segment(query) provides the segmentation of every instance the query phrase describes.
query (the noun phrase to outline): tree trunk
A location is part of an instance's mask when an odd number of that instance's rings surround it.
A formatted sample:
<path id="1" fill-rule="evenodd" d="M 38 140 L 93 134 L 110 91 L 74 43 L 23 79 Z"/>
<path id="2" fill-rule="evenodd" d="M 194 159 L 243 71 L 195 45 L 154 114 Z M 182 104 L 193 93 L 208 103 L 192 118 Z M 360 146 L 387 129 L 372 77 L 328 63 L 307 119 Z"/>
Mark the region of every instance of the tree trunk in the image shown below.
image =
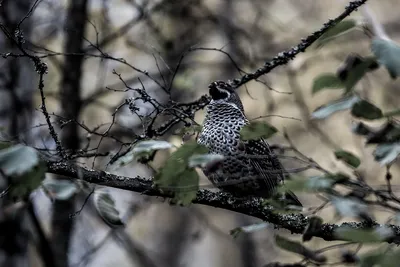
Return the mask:
<path id="1" fill-rule="evenodd" d="M 79 119 L 81 108 L 81 87 L 80 85 L 82 73 L 83 55 L 69 55 L 74 53 L 78 54 L 82 52 L 83 41 L 87 16 L 87 0 L 71 0 L 68 7 L 65 29 L 66 27 L 64 51 L 67 54 L 64 60 L 62 78 L 60 86 L 61 104 L 62 112 L 61 116 L 64 122 L 68 122 L 63 128 L 61 134 L 61 141 L 64 148 L 67 152 L 76 152 L 80 146 L 79 128 L 75 121 Z M 56 200 L 53 207 L 52 224 L 52 239 L 57 267 L 68 267 L 68 254 L 73 228 L 74 220 L 69 216 L 75 212 L 75 196 L 67 200 Z"/>

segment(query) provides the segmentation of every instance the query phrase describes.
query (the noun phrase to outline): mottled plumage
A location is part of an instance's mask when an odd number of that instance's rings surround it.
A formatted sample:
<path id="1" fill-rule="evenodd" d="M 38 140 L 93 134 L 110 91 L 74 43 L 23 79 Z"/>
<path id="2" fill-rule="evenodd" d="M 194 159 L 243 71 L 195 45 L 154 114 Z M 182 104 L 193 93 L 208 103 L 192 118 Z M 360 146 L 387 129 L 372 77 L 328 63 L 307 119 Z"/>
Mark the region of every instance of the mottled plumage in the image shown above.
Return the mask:
<path id="1" fill-rule="evenodd" d="M 207 113 L 204 121 L 202 130 L 198 138 L 198 143 L 207 146 L 210 153 L 223 155 L 225 158 L 218 166 L 210 169 L 202 169 L 205 174 L 213 184 L 222 190 L 226 191 L 238 196 L 251 196 L 270 197 L 278 185 L 283 182 L 284 174 L 283 168 L 277 157 L 271 150 L 267 142 L 263 139 L 257 140 L 244 141 L 240 140 L 240 131 L 244 125 L 248 124 L 249 122 L 245 115 L 242 103 L 238 95 L 230 85 L 221 81 L 210 84 L 209 89 L 212 100 L 207 107 Z M 297 198 L 293 193 L 288 193 L 287 197 L 294 204 L 301 205 Z"/>

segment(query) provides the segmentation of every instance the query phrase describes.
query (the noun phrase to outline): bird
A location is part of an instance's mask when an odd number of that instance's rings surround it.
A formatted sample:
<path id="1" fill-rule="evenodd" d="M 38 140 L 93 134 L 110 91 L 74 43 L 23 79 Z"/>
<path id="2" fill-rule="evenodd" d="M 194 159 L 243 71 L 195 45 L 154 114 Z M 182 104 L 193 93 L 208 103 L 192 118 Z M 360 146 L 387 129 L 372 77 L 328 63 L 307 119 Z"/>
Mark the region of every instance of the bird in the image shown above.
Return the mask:
<path id="1" fill-rule="evenodd" d="M 241 100 L 235 89 L 229 84 L 223 81 L 215 81 L 208 86 L 211 100 L 206 109 L 206 113 L 201 131 L 198 136 L 197 143 L 208 148 L 210 154 L 215 154 L 222 155 L 223 159 L 217 164 L 212 164 L 208 167 L 203 167 L 202 171 L 212 184 L 221 190 L 238 197 L 255 197 L 270 198 L 276 195 L 276 189 L 284 180 L 284 169 L 281 163 L 268 144 L 264 139 L 248 140 L 245 141 L 240 139 L 240 131 L 244 126 L 250 124 L 245 114 L 243 105 Z M 301 203 L 293 192 L 287 191 L 284 195 L 281 194 L 280 199 L 284 199 L 287 204 L 302 206 Z"/>

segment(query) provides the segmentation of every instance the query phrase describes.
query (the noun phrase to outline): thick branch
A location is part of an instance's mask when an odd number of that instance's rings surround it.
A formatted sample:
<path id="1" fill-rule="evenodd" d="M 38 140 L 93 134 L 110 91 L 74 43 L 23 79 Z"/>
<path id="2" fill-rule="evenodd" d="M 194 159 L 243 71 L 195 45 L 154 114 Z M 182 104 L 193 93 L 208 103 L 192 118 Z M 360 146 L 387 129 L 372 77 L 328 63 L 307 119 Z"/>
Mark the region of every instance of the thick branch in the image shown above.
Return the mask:
<path id="1" fill-rule="evenodd" d="M 228 210 L 259 218 L 267 222 L 274 224 L 276 228 L 283 228 L 297 234 L 302 234 L 306 228 L 309 222 L 309 218 L 301 214 L 281 214 L 275 213 L 272 207 L 263 205 L 262 199 L 258 198 L 247 200 L 238 199 L 228 194 L 220 192 L 216 193 L 206 190 L 199 190 L 196 198 L 193 203 L 205 205 Z M 154 187 L 151 179 L 144 179 L 138 176 L 133 178 L 115 175 L 102 171 L 97 171 L 66 163 L 61 163 L 47 162 L 48 171 L 55 174 L 68 176 L 76 179 L 80 179 L 87 182 L 101 185 L 123 189 L 144 194 L 150 196 L 155 196 L 167 198 L 172 196 Z M 346 226 L 355 229 L 369 229 L 375 226 L 379 226 L 378 223 L 367 224 L 360 222 L 347 222 L 340 225 L 332 224 L 323 224 L 315 236 L 328 241 L 337 240 L 341 240 L 335 237 L 334 232 L 337 228 Z M 400 244 L 400 227 L 393 225 L 385 225 L 392 229 L 395 236 L 386 242 Z"/>
<path id="2" fill-rule="evenodd" d="M 81 108 L 81 101 L 80 94 L 81 88 L 80 84 L 81 80 L 84 55 L 82 55 L 71 57 L 66 56 L 63 65 L 63 76 L 61 80 L 60 89 L 62 113 L 62 117 L 67 120 L 72 119 L 78 119 Z M 83 42 L 87 17 L 87 0 L 81 0 L 77 1 L 71 1 L 68 10 L 66 26 L 67 30 L 64 52 L 68 54 L 73 53 L 80 53 L 83 51 L 82 44 Z M 62 143 L 65 148 L 72 151 L 76 151 L 80 147 L 79 130 L 77 125 L 73 123 L 69 123 L 63 127 L 62 136 Z"/>
<path id="3" fill-rule="evenodd" d="M 80 55 L 72 57 L 65 56 L 62 72 L 62 77 L 60 87 L 62 117 L 67 120 L 78 120 L 81 112 L 81 81 L 84 56 Z M 75 203 L 74 198 L 66 200 L 56 200 L 53 205 L 52 224 L 52 238 L 53 246 L 56 257 L 56 267 L 68 266 L 68 261 L 71 241 L 74 228 L 74 220 L 68 216 L 75 210 Z M 65 37 L 64 50 L 66 54 L 77 53 L 82 53 L 86 22 L 88 17 L 88 0 L 75 0 L 69 2 L 66 23 L 66 33 Z M 76 152 L 80 147 L 79 125 L 72 123 L 68 123 L 63 128 L 61 134 L 61 139 L 63 147 L 69 151 Z"/>

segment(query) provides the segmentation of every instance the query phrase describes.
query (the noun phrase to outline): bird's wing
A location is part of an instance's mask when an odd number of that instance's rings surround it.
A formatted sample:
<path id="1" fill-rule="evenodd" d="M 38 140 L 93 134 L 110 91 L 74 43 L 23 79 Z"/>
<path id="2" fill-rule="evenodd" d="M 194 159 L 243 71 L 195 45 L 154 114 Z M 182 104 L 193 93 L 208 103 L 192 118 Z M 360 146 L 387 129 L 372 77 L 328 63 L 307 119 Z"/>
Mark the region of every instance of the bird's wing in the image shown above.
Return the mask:
<path id="1" fill-rule="evenodd" d="M 250 140 L 245 143 L 245 153 L 249 156 L 251 164 L 254 168 L 260 175 L 270 189 L 272 190 L 278 186 L 284 179 L 284 169 L 281 163 L 278 158 L 273 152 L 270 148 L 268 144 L 263 138 L 259 140 Z M 288 190 L 284 195 L 285 199 L 289 202 L 294 205 L 302 206 L 302 204 L 294 193 Z"/>
<path id="2" fill-rule="evenodd" d="M 244 143 L 245 148 L 245 152 L 248 156 L 251 164 L 254 168 L 261 176 L 267 184 L 271 190 L 277 186 L 283 179 L 283 168 L 276 155 L 272 151 L 266 141 L 262 139 L 258 140 L 249 140 Z"/>

